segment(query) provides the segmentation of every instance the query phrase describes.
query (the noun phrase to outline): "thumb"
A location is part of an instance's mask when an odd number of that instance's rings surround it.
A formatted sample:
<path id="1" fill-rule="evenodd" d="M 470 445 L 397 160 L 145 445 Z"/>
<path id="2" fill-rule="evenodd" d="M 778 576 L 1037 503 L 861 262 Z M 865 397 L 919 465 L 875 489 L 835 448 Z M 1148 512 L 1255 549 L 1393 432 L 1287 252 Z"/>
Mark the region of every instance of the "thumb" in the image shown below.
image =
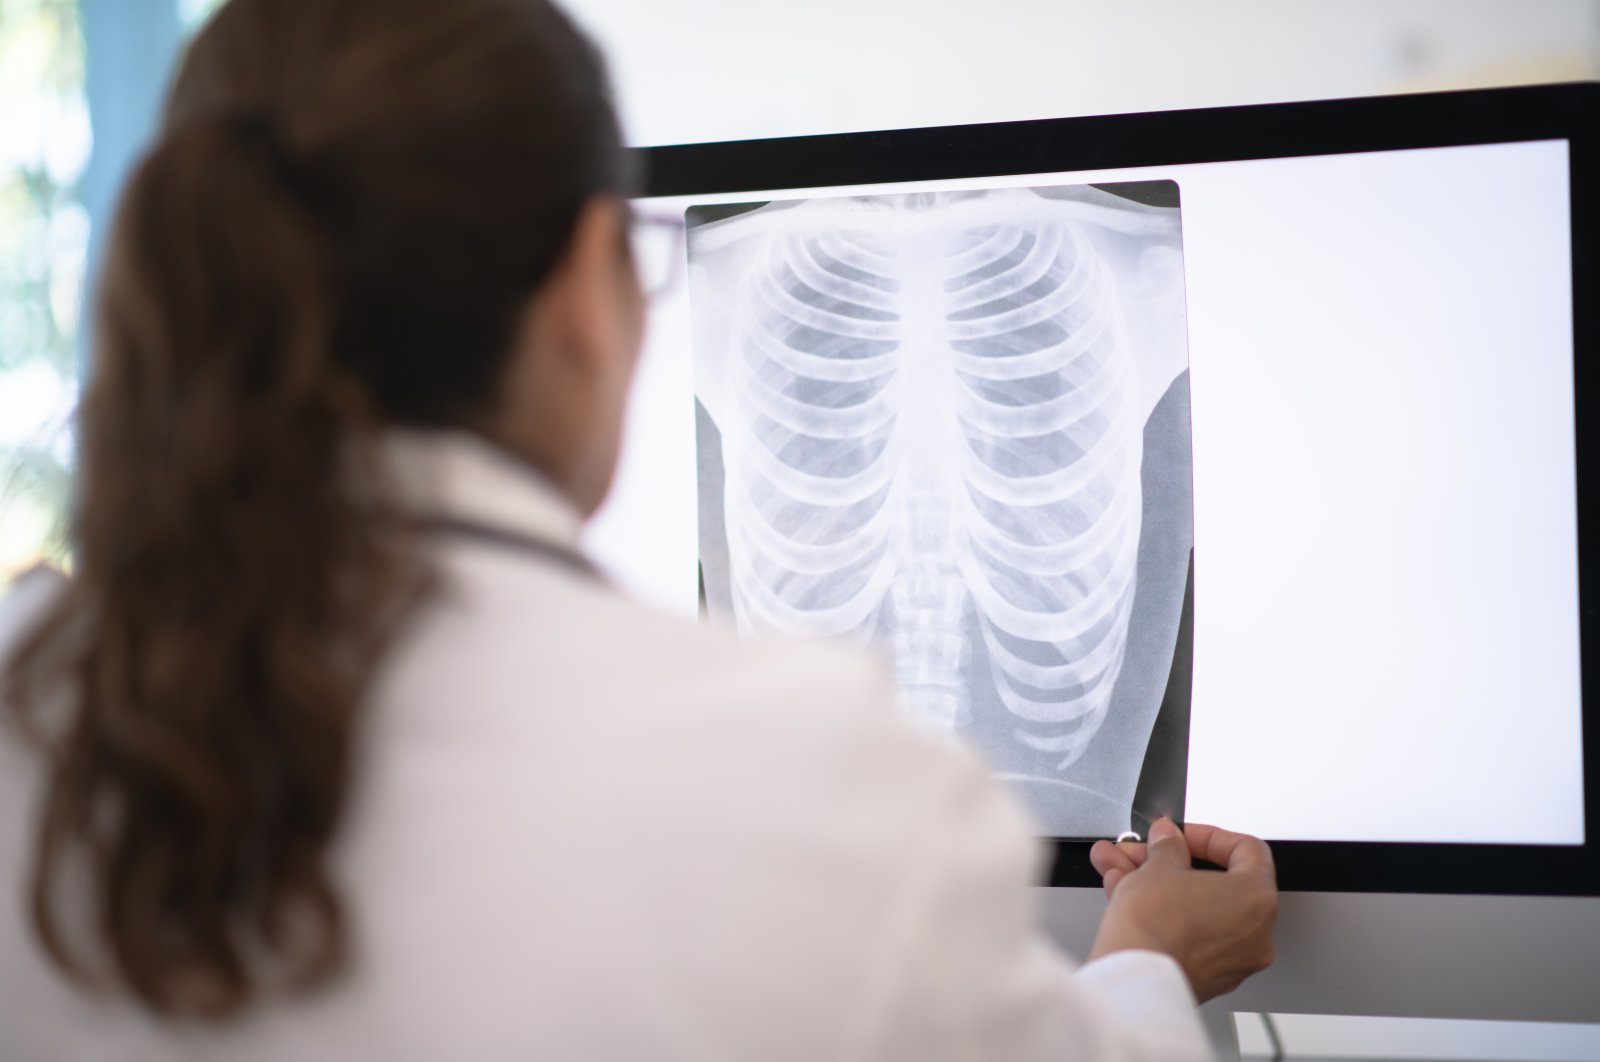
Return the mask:
<path id="1" fill-rule="evenodd" d="M 1149 862 L 1173 866 L 1191 867 L 1192 863 L 1188 844 L 1181 830 L 1171 819 L 1163 817 L 1152 824 L 1149 831 L 1149 841 L 1148 846 Z"/>

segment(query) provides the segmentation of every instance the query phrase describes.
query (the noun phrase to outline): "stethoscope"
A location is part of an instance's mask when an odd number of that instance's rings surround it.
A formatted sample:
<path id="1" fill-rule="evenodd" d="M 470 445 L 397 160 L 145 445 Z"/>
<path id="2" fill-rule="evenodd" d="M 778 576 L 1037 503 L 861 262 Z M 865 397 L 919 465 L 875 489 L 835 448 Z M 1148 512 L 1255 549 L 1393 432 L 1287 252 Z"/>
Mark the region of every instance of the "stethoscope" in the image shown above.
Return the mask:
<path id="1" fill-rule="evenodd" d="M 427 516 L 416 520 L 413 525 L 420 531 L 440 536 L 467 540 L 542 561 L 595 582 L 606 583 L 606 578 L 594 564 L 577 549 L 539 537 L 484 523 L 451 516 Z"/>

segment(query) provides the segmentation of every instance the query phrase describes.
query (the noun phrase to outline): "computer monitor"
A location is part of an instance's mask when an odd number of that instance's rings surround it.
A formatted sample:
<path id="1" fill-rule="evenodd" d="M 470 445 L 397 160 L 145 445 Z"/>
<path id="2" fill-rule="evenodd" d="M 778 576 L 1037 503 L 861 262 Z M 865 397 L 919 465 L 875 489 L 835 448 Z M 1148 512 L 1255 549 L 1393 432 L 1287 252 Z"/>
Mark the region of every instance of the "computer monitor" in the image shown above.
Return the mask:
<path id="1" fill-rule="evenodd" d="M 648 181 L 638 208 L 685 221 L 687 282 L 653 304 L 617 490 L 591 529 L 590 548 L 622 583 L 656 604 L 761 634 L 854 638 L 881 646 L 894 666 L 907 712 L 933 732 L 973 745 L 1029 806 L 1058 850 L 1051 885 L 1092 886 L 1087 844 L 1167 814 L 1253 832 L 1272 840 L 1287 891 L 1596 897 L 1600 889 L 1600 714 L 1584 726 L 1584 660 L 1596 660 L 1595 498 L 1581 487 L 1600 461 L 1591 420 L 1596 156 L 1592 129 L 1600 88 L 1559 86 L 651 148 L 639 152 Z"/>

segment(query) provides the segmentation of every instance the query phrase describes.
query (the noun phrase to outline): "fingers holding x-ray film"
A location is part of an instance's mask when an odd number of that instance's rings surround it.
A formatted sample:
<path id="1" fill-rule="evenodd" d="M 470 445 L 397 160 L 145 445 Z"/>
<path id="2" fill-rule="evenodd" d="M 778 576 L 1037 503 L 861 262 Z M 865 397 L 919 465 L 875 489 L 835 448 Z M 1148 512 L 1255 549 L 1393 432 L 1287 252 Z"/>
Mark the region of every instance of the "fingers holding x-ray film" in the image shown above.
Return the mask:
<path id="1" fill-rule="evenodd" d="M 708 611 L 728 614 L 747 633 L 872 639 L 892 652 L 903 705 L 925 728 L 975 739 L 1006 772 L 1083 787 L 1103 803 L 1127 808 L 1160 697 L 1146 680 L 1099 757 L 1118 768 L 1094 768 L 1092 755 L 1130 666 L 1166 676 L 1183 588 L 1140 596 L 1141 532 L 1147 509 L 1143 444 L 1155 408 L 1186 378 L 1180 233 L 1176 205 L 1152 206 L 1094 187 L 837 198 L 691 211 L 690 249 L 697 394 L 702 407 L 702 540 L 725 543 L 725 565 L 706 563 Z M 1171 630 L 1163 652 L 1128 655 L 1141 606 Z M 1187 444 L 1186 390 L 1181 430 Z"/>

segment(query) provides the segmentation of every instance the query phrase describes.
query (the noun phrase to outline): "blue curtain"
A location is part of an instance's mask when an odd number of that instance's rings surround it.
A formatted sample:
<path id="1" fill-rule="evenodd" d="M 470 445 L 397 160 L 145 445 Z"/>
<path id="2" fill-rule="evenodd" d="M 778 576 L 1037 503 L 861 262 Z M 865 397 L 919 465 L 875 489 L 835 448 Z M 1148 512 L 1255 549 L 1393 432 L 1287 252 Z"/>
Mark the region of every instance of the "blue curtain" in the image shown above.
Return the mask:
<path id="1" fill-rule="evenodd" d="M 83 303 L 92 307 L 92 291 L 107 231 L 123 181 L 157 128 L 159 114 L 184 36 L 177 0 L 79 0 L 85 45 L 86 94 L 93 135 L 93 151 L 81 184 L 81 198 L 91 222 L 88 268 L 89 297 Z M 80 344 L 87 353 L 90 328 L 80 328 Z"/>

